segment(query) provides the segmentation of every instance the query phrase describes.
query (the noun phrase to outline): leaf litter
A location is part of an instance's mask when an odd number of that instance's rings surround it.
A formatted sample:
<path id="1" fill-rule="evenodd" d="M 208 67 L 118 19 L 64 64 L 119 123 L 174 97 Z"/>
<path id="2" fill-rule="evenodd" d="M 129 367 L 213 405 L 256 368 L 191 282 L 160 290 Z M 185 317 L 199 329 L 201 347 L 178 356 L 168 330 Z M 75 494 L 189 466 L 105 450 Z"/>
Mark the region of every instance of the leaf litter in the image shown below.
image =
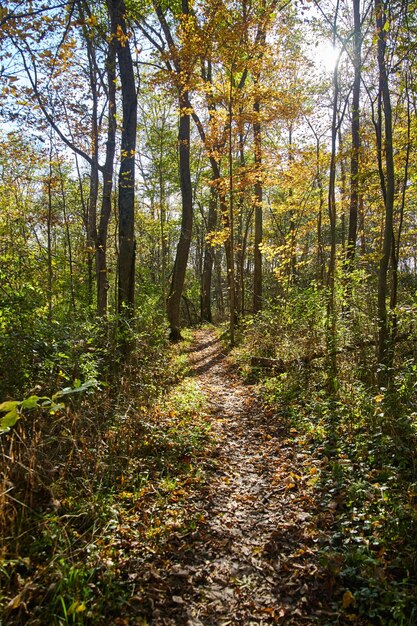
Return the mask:
<path id="1" fill-rule="evenodd" d="M 35 626 L 63 622 L 58 615 L 60 602 L 75 625 L 111 623 L 117 626 L 217 626 L 370 624 L 355 614 L 355 596 L 342 584 L 338 559 L 322 560 L 323 551 L 328 548 L 339 501 L 334 493 L 325 507 L 316 481 L 320 473 L 320 461 L 308 455 L 297 432 L 257 398 L 255 389 L 241 381 L 212 329 L 197 330 L 188 352 L 189 374 L 167 399 L 149 411 L 140 405 L 104 433 L 102 445 L 108 453 L 82 456 L 90 462 L 93 476 L 101 467 L 100 481 L 109 485 L 109 494 L 101 494 L 100 483 L 88 509 L 82 488 L 76 495 L 62 497 L 59 511 L 45 512 L 43 551 L 50 533 L 64 527 L 43 557 L 33 552 L 26 566 L 21 558 L 18 577 L 5 598 L 7 623 Z"/>
<path id="2" fill-rule="evenodd" d="M 129 605 L 137 609 L 136 617 L 121 618 L 119 623 L 146 623 L 160 625 L 208 626 L 286 624 L 360 624 L 356 616 L 342 615 L 341 607 L 348 608 L 337 576 L 320 564 L 319 550 L 326 539 L 333 517 L 331 507 L 324 512 L 313 496 L 310 482 L 318 471 L 287 427 L 277 421 L 255 396 L 252 388 L 241 381 L 225 355 L 214 331 L 203 329 L 196 332 L 189 353 L 191 375 L 207 398 L 212 432 L 216 443 L 213 453 L 214 465 L 204 486 L 189 493 L 188 503 L 190 514 L 199 513 L 197 528 L 184 534 L 174 532 L 161 550 L 142 561 L 135 577 L 135 592 Z M 137 560 L 133 558 L 126 566 L 131 568 Z"/>

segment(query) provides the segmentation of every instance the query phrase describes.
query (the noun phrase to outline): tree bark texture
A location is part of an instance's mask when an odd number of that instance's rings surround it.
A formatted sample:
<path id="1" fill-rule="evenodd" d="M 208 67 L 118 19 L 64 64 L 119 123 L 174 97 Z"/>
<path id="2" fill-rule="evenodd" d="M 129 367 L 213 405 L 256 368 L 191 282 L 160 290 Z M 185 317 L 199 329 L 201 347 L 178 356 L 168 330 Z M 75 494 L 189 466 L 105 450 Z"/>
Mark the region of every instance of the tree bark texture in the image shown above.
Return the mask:
<path id="1" fill-rule="evenodd" d="M 254 213 L 255 217 L 254 222 L 254 263 L 253 286 L 253 309 L 255 313 L 261 310 L 262 306 L 262 257 L 261 250 L 263 223 L 263 189 L 261 176 L 262 156 L 262 143 L 260 113 L 260 103 L 258 99 L 254 103 L 255 120 L 253 124 L 254 146 L 254 159 L 256 170 L 256 181 L 254 187 L 254 194 L 255 206 Z"/>
<path id="2" fill-rule="evenodd" d="M 353 0 L 354 32 L 354 49 L 353 53 L 354 75 L 352 98 L 352 112 L 351 135 L 352 144 L 351 151 L 350 176 L 350 195 L 349 218 L 349 227 L 346 257 L 348 267 L 350 266 L 355 257 L 358 225 L 359 185 L 359 166 L 361 139 L 360 138 L 360 95 L 361 73 L 361 33 L 360 0 Z"/>
<path id="3" fill-rule="evenodd" d="M 214 257 L 214 251 L 212 243 L 206 240 L 205 244 L 202 276 L 201 283 L 201 322 L 212 322 L 211 294 L 212 276 Z M 214 186 L 211 188 L 206 230 L 206 235 L 210 235 L 215 229 L 217 222 L 217 195 Z"/>
<path id="4" fill-rule="evenodd" d="M 108 107 L 108 126 L 107 131 L 106 154 L 103 172 L 103 179 L 102 200 L 96 246 L 97 297 L 97 312 L 99 316 L 105 316 L 107 311 L 108 299 L 107 295 L 109 286 L 108 280 L 107 253 L 108 226 L 111 213 L 114 166 L 116 139 L 116 48 L 114 39 L 112 39 L 109 44 L 107 63 Z"/>
<path id="5" fill-rule="evenodd" d="M 328 295 L 327 300 L 327 338 L 329 361 L 329 387 L 331 392 L 335 391 L 337 376 L 336 346 L 337 342 L 336 333 L 336 302 L 335 283 L 336 261 L 336 221 L 337 217 L 336 208 L 336 197 L 335 193 L 336 181 L 336 146 L 338 126 L 339 79 L 338 73 L 339 69 L 337 63 L 333 73 L 333 104 L 331 138 L 331 152 L 329 174 L 328 201 L 328 211 L 330 226 L 330 254 L 327 278 Z"/>
<path id="6" fill-rule="evenodd" d="M 87 238 L 88 260 L 89 292 L 89 303 L 92 304 L 94 291 L 93 286 L 93 262 L 97 241 L 97 211 L 99 184 L 98 139 L 99 132 L 98 113 L 97 83 L 95 51 L 91 44 L 91 40 L 86 36 L 89 65 L 89 70 L 90 88 L 92 96 L 92 103 L 91 142 L 92 146 L 91 151 L 91 158 L 90 181 L 89 198 L 87 220 Z"/>
<path id="7" fill-rule="evenodd" d="M 393 129 L 391 100 L 385 54 L 386 48 L 386 32 L 384 28 L 386 20 L 384 5 L 380 0 L 375 0 L 375 9 L 376 23 L 378 38 L 377 46 L 379 79 L 379 88 L 382 100 L 384 124 L 383 143 L 385 158 L 385 181 L 382 186 L 385 208 L 385 216 L 382 253 L 380 261 L 378 277 L 378 324 L 379 328 L 378 357 L 378 381 L 380 385 L 385 385 L 389 379 L 389 368 L 392 361 L 392 350 L 387 306 L 388 284 L 388 273 L 393 241 L 393 222 L 395 187 L 395 174 L 393 148 Z"/>
<path id="8" fill-rule="evenodd" d="M 179 149 L 179 166 L 182 207 L 181 233 L 177 247 L 176 255 L 170 291 L 168 298 L 167 311 L 170 328 L 170 339 L 177 342 L 181 337 L 180 328 L 180 307 L 191 241 L 193 218 L 193 208 L 192 187 L 190 169 L 190 115 L 187 111 L 188 97 L 188 92 L 179 92 L 180 115 L 178 139 Z"/>
<path id="9" fill-rule="evenodd" d="M 137 123 L 137 99 L 134 70 L 127 32 L 125 17 L 126 9 L 124 0 L 107 0 L 111 19 L 112 34 L 115 39 L 121 86 L 122 102 L 122 123 L 121 160 L 119 174 L 119 191 L 118 202 L 119 236 L 118 281 L 118 312 L 124 314 L 132 315 L 134 307 L 135 275 L 135 247 L 134 224 L 135 184 L 135 158 Z"/>

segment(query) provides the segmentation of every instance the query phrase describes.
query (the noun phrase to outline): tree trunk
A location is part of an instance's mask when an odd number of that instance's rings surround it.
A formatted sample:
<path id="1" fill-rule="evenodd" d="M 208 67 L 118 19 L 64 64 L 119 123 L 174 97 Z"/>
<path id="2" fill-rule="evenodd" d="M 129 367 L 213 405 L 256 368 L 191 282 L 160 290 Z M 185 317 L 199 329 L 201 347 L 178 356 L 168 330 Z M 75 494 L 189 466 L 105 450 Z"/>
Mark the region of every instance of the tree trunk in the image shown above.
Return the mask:
<path id="1" fill-rule="evenodd" d="M 243 223 L 243 217 L 245 202 L 245 189 L 243 188 L 238 192 L 237 213 L 236 246 L 236 309 L 239 316 L 243 315 L 244 311 L 245 299 L 244 276 L 244 265 L 243 234 L 244 230 Z M 239 124 L 239 165 L 243 178 L 245 174 L 245 160 L 244 145 L 245 141 L 244 134 L 244 130 L 242 122 L 242 115 L 243 111 L 241 109 L 238 122 Z"/>
<path id="2" fill-rule="evenodd" d="M 115 149 L 116 133 L 116 70 L 115 66 L 116 60 L 116 50 L 114 38 L 109 44 L 107 63 L 108 107 L 108 127 L 107 132 L 106 155 L 103 174 L 103 180 L 102 201 L 96 246 L 97 297 L 97 312 L 99 316 L 105 316 L 107 311 L 108 299 L 107 295 L 109 286 L 108 280 L 107 255 L 108 226 L 111 213 Z"/>
<path id="3" fill-rule="evenodd" d="M 74 268 L 72 244 L 69 221 L 68 216 L 66 196 L 65 185 L 61 164 L 58 160 L 58 166 L 60 177 L 60 185 L 62 208 L 64 221 L 66 241 L 68 248 L 69 280 L 70 296 L 70 308 L 69 306 L 70 313 L 76 313 L 76 305 L 74 285 Z"/>
<path id="4" fill-rule="evenodd" d="M 223 249 L 219 248 L 214 250 L 214 271 L 215 275 L 214 292 L 215 302 L 216 300 L 217 311 L 221 319 L 223 319 L 225 314 L 225 308 L 223 291 L 222 268 L 222 263 Z"/>
<path id="5" fill-rule="evenodd" d="M 224 217 L 226 221 L 225 225 L 228 231 L 228 236 L 225 242 L 225 248 L 227 263 L 227 272 L 230 310 L 229 313 L 229 322 L 230 344 L 232 347 L 235 343 L 236 309 L 235 263 L 234 258 L 234 188 L 233 165 L 233 133 L 232 129 L 233 117 L 233 85 L 234 81 L 233 76 L 233 65 L 230 70 L 229 97 L 229 112 L 228 154 L 229 176 L 229 206 L 224 212 Z"/>
<path id="6" fill-rule="evenodd" d="M 52 139 L 50 136 L 49 159 L 49 175 L 47 181 L 48 204 L 47 219 L 47 254 L 48 276 L 48 290 L 47 294 L 48 308 L 48 320 L 50 324 L 52 321 L 52 308 L 53 286 L 53 269 L 52 246 L 52 223 L 53 213 L 52 190 L 52 179 L 53 175 L 52 164 Z"/>
<path id="7" fill-rule="evenodd" d="M 407 187 L 409 183 L 409 173 L 411 150 L 412 145 L 411 140 L 411 117 L 410 102 L 409 79 L 406 75 L 405 87 L 407 102 L 407 144 L 405 157 L 404 172 L 402 183 L 401 203 L 399 209 L 399 221 L 397 233 L 397 237 L 393 234 L 391 257 L 392 275 L 390 302 L 390 307 L 392 318 L 391 340 L 394 345 L 397 333 L 398 322 L 396 309 L 398 300 L 398 271 L 400 254 L 401 240 L 406 202 L 406 197 Z"/>
<path id="8" fill-rule="evenodd" d="M 159 169 L 159 213 L 160 235 L 160 279 L 162 306 L 165 308 L 167 304 L 167 269 L 168 251 L 166 231 L 167 214 L 165 194 L 163 168 L 162 162 L 164 153 L 163 133 L 161 129 L 160 138 Z"/>
<path id="9" fill-rule="evenodd" d="M 262 143 L 260 113 L 260 104 L 259 99 L 256 99 L 254 105 L 255 120 L 253 124 L 254 146 L 254 159 L 256 171 L 256 181 L 254 187 L 254 196 L 255 204 L 254 213 L 255 217 L 254 222 L 254 263 L 253 286 L 253 310 L 255 313 L 261 310 L 262 306 L 262 258 L 261 249 L 263 225 L 263 191 L 261 167 L 262 167 Z"/>
<path id="10" fill-rule="evenodd" d="M 290 205 L 289 218 L 289 233 L 288 233 L 290 244 L 290 257 L 288 267 L 288 273 L 287 290 L 294 282 L 296 277 L 297 267 L 296 242 L 296 218 L 295 211 Z M 292 139 L 293 137 L 293 126 L 291 122 L 289 126 L 288 149 L 288 159 L 290 168 L 294 162 L 293 143 Z M 292 187 L 289 189 L 288 196 L 290 200 L 293 196 L 294 191 Z M 292 199 L 290 204 L 293 204 Z"/>
<path id="11" fill-rule="evenodd" d="M 344 154 L 344 138 L 341 129 L 341 123 L 339 119 L 338 126 L 338 142 L 339 158 L 340 184 L 339 188 L 340 190 L 340 239 L 342 255 L 344 258 L 346 254 L 346 215 L 345 210 L 347 202 L 347 185 L 346 164 Z"/>
<path id="12" fill-rule="evenodd" d="M 118 283 L 118 312 L 124 316 L 132 317 L 134 308 L 135 272 L 134 204 L 135 200 L 135 157 L 137 122 L 137 98 L 133 65 L 127 32 L 125 18 L 126 9 L 124 0 L 108 0 L 113 36 L 116 40 L 116 47 L 120 76 L 122 99 L 122 123 L 121 160 L 119 174 L 119 195 L 118 200 L 119 234 Z"/>
<path id="13" fill-rule="evenodd" d="M 201 322 L 212 322 L 211 293 L 212 275 L 214 256 L 214 250 L 211 242 L 206 240 L 205 245 L 203 267 L 201 283 Z M 217 196 L 215 188 L 211 186 L 206 235 L 210 235 L 215 229 L 217 221 Z"/>
<path id="14" fill-rule="evenodd" d="M 384 192 L 385 216 L 382 255 L 380 261 L 378 277 L 378 324 L 379 328 L 378 339 L 378 382 L 382 387 L 389 382 L 393 347 L 390 340 L 390 328 L 387 307 L 388 283 L 388 272 L 393 243 L 393 221 L 395 186 L 395 176 L 393 146 L 392 115 L 391 101 L 385 55 L 386 45 L 386 35 L 384 30 L 386 19 L 383 3 L 379 0 L 375 0 L 376 27 L 378 36 L 377 51 L 378 55 L 379 87 L 382 99 L 384 119 L 384 134 L 383 138 L 385 157 L 385 183 L 382 187 Z"/>
<path id="15" fill-rule="evenodd" d="M 91 44 L 91 40 L 87 36 L 87 47 L 89 63 L 89 68 L 90 88 L 92 96 L 92 112 L 91 143 L 92 147 L 91 152 L 91 159 L 90 180 L 89 197 L 87 219 L 87 240 L 88 262 L 88 289 L 89 303 L 92 304 L 94 288 L 93 281 L 93 267 L 94 253 L 97 243 L 97 210 L 99 183 L 98 140 L 98 115 L 97 80 L 95 66 L 95 50 Z"/>
<path id="16" fill-rule="evenodd" d="M 170 340 L 177 341 L 181 339 L 180 326 L 180 307 L 191 241 L 193 217 L 192 189 L 190 169 L 190 115 L 187 111 L 188 93 L 184 91 L 179 94 L 180 115 L 178 139 L 179 147 L 179 163 L 182 204 L 182 212 L 181 231 L 177 249 L 170 291 L 168 298 L 167 311 L 170 328 Z"/>
<path id="17" fill-rule="evenodd" d="M 338 73 L 338 63 L 333 71 L 333 105 L 332 118 L 331 141 L 331 153 L 329 173 L 328 202 L 328 211 L 330 226 L 330 254 L 327 278 L 328 295 L 327 306 L 327 340 L 329 360 L 329 387 L 331 392 L 335 392 L 337 383 L 336 334 L 336 302 L 335 283 L 336 261 L 336 198 L 335 194 L 336 180 L 336 145 L 338 125 L 337 113 L 338 109 L 339 84 Z"/>
<path id="18" fill-rule="evenodd" d="M 354 30 L 354 51 L 353 55 L 354 73 L 354 78 L 352 98 L 352 112 L 351 135 L 352 141 L 350 171 L 350 195 L 349 218 L 349 226 L 347 250 L 346 254 L 347 268 L 349 270 L 355 257 L 358 226 L 359 187 L 359 169 L 360 147 L 361 143 L 360 136 L 360 94 L 361 72 L 361 30 L 360 7 L 360 0 L 353 0 Z"/>
<path id="19" fill-rule="evenodd" d="M 317 283 L 322 287 L 324 283 L 325 264 L 324 255 L 323 235 L 322 233 L 323 209 L 325 201 L 322 177 L 320 162 L 320 139 L 316 134 L 316 179 L 319 192 L 319 206 L 317 218 L 317 260 L 316 275 Z"/>

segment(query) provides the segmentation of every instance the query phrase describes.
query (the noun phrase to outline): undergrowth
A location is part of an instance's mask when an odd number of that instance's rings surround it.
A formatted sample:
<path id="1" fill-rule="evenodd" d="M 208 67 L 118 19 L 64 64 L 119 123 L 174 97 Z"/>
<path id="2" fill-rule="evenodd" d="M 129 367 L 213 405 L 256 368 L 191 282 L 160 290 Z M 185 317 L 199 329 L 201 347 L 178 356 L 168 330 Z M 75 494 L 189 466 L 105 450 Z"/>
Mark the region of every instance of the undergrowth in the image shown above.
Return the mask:
<path id="1" fill-rule="evenodd" d="M 338 399 L 330 398 L 312 383 L 320 374 L 310 373 L 310 384 L 299 385 L 298 374 L 290 373 L 265 382 L 263 391 L 266 401 L 274 406 L 277 420 L 285 420 L 292 429 L 297 445 L 308 451 L 320 472 L 310 480 L 317 504 L 316 522 L 322 533 L 320 549 L 322 563 L 345 590 L 343 596 L 335 599 L 347 623 L 355 623 L 358 618 L 366 620 L 359 623 L 389 625 L 411 625 L 416 623 L 417 563 L 417 474 L 415 465 L 416 425 L 415 416 L 410 416 L 396 394 L 395 413 L 393 409 L 393 395 L 382 397 L 359 384 L 355 387 L 346 383 L 341 385 Z"/>
<path id="2" fill-rule="evenodd" d="M 103 624 L 104 614 L 108 623 L 125 623 L 124 616 L 139 610 L 131 603 L 137 592 L 137 574 L 145 562 L 164 550 L 169 542 L 190 532 L 200 522 L 200 513 L 188 503 L 189 492 L 203 486 L 209 461 L 211 437 L 203 397 L 194 381 L 184 376 L 187 369 L 183 345 L 168 350 L 166 343 L 141 335 L 136 343 L 136 351 L 120 371 L 118 385 L 76 400 L 52 415 L 38 408 L 1 438 L 1 503 L 0 526 L 2 539 L 0 558 L 1 620 L 8 624 L 50 625 L 73 624 Z"/>
<path id="3" fill-rule="evenodd" d="M 339 624 L 377 624 L 383 626 L 411 626 L 417 623 L 417 467 L 416 458 L 417 436 L 417 370 L 413 357 L 401 357 L 401 346 L 398 346 L 393 383 L 390 390 L 375 388 L 370 377 L 364 374 L 374 356 L 372 349 L 342 353 L 338 358 L 338 389 L 336 395 L 328 393 L 325 358 L 318 359 L 308 365 L 296 363 L 293 358 L 321 348 L 324 342 L 324 328 L 307 324 L 304 314 L 298 317 L 293 306 L 289 321 L 282 310 L 269 310 L 246 324 L 243 342 L 233 353 L 243 376 L 259 383 L 260 392 L 274 419 L 288 428 L 295 445 L 307 451 L 315 472 L 309 483 L 316 505 L 315 524 L 319 532 L 317 547 L 322 565 L 328 572 L 330 584 L 329 594 L 334 596 L 335 609 L 340 615 Z M 280 358 L 293 364 L 285 372 L 275 376 L 250 367 L 250 358 L 257 355 Z M 311 315 L 320 308 L 317 301 Z"/>

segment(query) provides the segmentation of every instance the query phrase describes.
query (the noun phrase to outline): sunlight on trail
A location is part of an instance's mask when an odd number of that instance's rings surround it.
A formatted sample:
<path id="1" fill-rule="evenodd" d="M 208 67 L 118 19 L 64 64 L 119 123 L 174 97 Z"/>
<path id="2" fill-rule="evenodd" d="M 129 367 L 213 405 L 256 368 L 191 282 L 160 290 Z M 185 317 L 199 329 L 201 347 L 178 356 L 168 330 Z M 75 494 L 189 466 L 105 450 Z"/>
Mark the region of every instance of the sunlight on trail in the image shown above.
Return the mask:
<path id="1" fill-rule="evenodd" d="M 171 555 L 172 563 L 165 575 L 170 582 L 171 603 L 158 597 L 157 624 L 185 624 L 189 626 L 239 624 L 305 624 L 307 618 L 312 620 L 335 615 L 324 598 L 331 582 L 319 565 L 316 546 L 322 531 L 317 528 L 313 516 L 315 504 L 308 491 L 308 482 L 312 477 L 309 458 L 296 448 L 283 427 L 271 420 L 246 386 L 234 374 L 213 331 L 196 331 L 195 341 L 189 353 L 193 376 L 198 380 L 200 388 L 205 392 L 212 415 L 212 428 L 217 439 L 217 469 L 213 476 L 204 501 L 204 522 L 190 540 L 189 548 L 178 555 Z"/>

